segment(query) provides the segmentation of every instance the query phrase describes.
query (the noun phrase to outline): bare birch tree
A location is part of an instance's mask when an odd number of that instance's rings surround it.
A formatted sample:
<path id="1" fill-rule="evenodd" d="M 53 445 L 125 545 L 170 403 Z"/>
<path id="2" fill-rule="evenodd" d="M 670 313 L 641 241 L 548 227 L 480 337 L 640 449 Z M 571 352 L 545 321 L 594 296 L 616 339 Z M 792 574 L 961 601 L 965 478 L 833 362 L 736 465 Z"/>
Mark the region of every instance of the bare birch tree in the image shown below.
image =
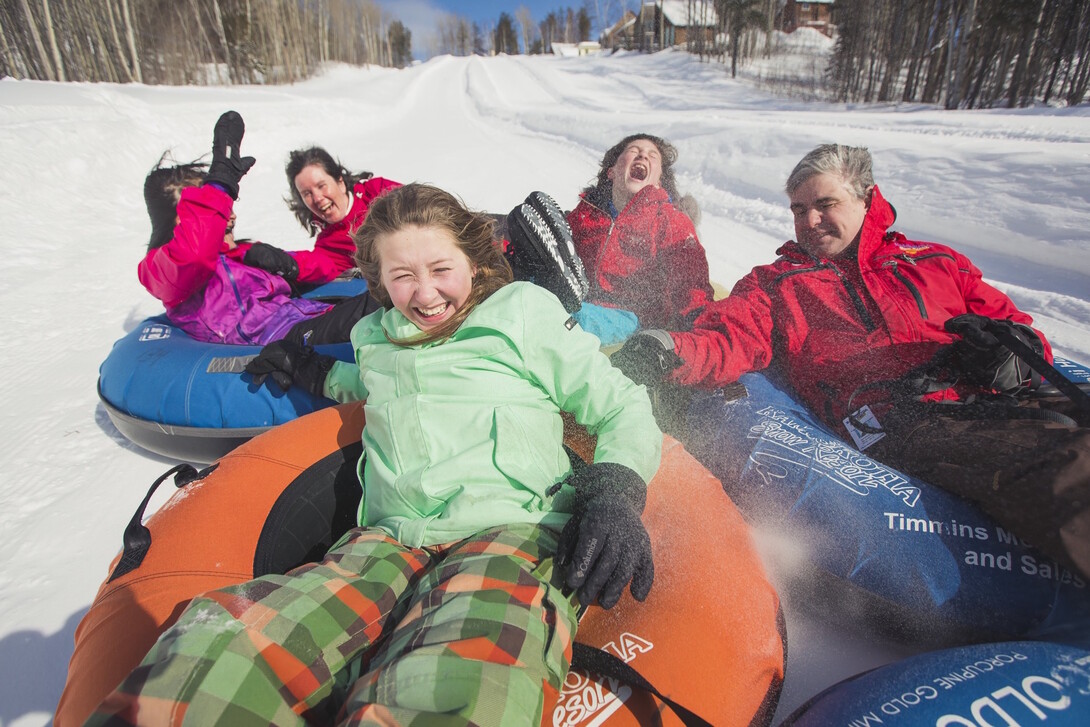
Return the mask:
<path id="1" fill-rule="evenodd" d="M 534 33 L 535 27 L 530 9 L 524 5 L 520 5 L 515 12 L 515 19 L 519 26 L 520 32 L 522 39 L 522 52 L 528 55 L 531 51 L 531 44 L 534 38 Z"/>

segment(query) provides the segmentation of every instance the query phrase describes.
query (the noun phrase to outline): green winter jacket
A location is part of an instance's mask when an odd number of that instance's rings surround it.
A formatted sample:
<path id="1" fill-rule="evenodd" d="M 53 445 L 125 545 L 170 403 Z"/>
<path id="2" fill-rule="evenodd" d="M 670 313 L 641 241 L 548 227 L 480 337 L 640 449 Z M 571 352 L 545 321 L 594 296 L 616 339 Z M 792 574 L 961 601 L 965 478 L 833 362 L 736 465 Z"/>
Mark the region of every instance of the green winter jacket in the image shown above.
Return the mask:
<path id="1" fill-rule="evenodd" d="M 562 444 L 561 409 L 568 412 L 598 438 L 594 460 L 625 464 L 648 482 L 659 466 L 662 436 L 654 420 L 646 391 L 626 378 L 599 350 L 599 339 L 576 327 L 568 329 L 569 316 L 554 296 L 531 283 L 512 283 L 499 290 L 473 311 L 451 339 L 409 348 L 389 343 L 385 333 L 400 340 L 420 333 L 397 309 L 375 312 L 358 322 L 350 335 L 358 364 L 337 362 L 326 380 L 326 395 L 340 402 L 366 399 L 360 476 L 364 492 L 358 523 L 383 529 L 400 542 L 415 547 L 456 541 L 501 523 L 533 522 L 560 529 L 570 516 L 570 486 L 551 496 L 550 487 L 567 478 L 572 469 Z"/>

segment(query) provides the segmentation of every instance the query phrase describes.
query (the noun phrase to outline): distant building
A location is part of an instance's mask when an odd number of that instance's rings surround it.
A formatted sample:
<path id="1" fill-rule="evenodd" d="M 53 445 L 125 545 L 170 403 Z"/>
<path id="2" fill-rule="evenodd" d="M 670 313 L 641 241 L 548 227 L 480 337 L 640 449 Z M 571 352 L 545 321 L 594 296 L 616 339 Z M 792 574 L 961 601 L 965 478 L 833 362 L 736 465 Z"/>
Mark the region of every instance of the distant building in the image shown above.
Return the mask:
<path id="1" fill-rule="evenodd" d="M 679 45 L 702 43 L 710 47 L 714 44 L 718 19 L 713 0 L 648 0 L 642 4 L 637 22 L 636 30 L 640 50 L 652 51 Z"/>
<path id="2" fill-rule="evenodd" d="M 799 2 L 795 0 L 787 0 L 781 12 L 779 27 L 784 33 L 791 33 L 802 27 L 812 28 L 829 37 L 833 37 L 835 30 L 832 17 L 833 13 L 834 0 L 811 0 L 807 2 Z"/>
<path id="3" fill-rule="evenodd" d="M 592 55 L 601 52 L 601 46 L 599 42 L 595 41 L 583 41 L 578 43 L 570 43 L 552 42 L 551 47 L 553 55 L 568 57 Z"/>
<path id="4" fill-rule="evenodd" d="M 632 50 L 638 46 L 636 29 L 638 18 L 636 14 L 626 9 L 621 19 L 601 34 L 600 42 L 603 49 L 612 50 Z"/>

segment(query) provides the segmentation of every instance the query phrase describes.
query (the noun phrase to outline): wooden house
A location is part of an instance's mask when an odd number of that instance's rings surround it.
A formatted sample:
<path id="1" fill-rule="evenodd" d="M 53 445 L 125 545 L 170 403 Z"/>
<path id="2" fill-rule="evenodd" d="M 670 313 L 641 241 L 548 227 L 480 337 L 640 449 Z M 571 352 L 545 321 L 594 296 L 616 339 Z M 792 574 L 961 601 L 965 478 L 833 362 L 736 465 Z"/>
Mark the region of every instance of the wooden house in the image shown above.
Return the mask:
<path id="1" fill-rule="evenodd" d="M 640 50 L 653 51 L 678 45 L 703 44 L 709 47 L 714 44 L 718 19 L 713 0 L 647 0 L 641 7 L 636 29 Z"/>
<path id="2" fill-rule="evenodd" d="M 626 9 L 621 19 L 603 32 L 600 38 L 601 48 L 609 50 L 630 50 L 638 47 L 636 30 L 638 18 L 636 14 Z"/>
<path id="3" fill-rule="evenodd" d="M 781 11 L 780 22 L 778 26 L 783 32 L 790 33 L 801 27 L 807 27 L 815 29 L 830 37 L 835 34 L 835 26 L 833 22 L 833 14 L 834 0 L 810 0 L 806 2 L 800 2 L 796 0 L 787 0 Z"/>

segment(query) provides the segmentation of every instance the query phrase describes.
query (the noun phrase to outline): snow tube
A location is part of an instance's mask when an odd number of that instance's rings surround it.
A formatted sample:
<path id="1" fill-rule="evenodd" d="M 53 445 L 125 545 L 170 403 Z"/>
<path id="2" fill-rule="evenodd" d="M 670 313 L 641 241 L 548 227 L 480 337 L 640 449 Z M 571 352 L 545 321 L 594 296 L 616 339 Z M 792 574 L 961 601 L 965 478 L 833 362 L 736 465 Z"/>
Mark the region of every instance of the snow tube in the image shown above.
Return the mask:
<path id="1" fill-rule="evenodd" d="M 329 400 L 314 396 L 295 387 L 285 394 L 268 386 L 257 386 L 241 371 L 247 361 L 260 351 L 260 346 L 216 344 L 196 341 L 161 315 L 146 319 L 116 343 L 101 366 L 98 387 L 99 397 L 111 421 L 126 438 L 147 450 L 182 461 L 211 462 L 247 440 L 269 428 L 333 404 Z M 331 301 L 364 293 L 367 284 L 360 278 L 341 278 L 309 291 L 305 297 Z M 353 360 L 350 344 L 317 347 L 321 352 L 345 360 Z"/>
<path id="2" fill-rule="evenodd" d="M 837 622 L 869 627 L 882 635 L 933 647 L 985 640 L 1001 641 L 1035 637 L 1081 644 L 1090 641 L 1090 587 L 1084 578 L 1061 567 L 1003 529 L 973 505 L 942 490 L 876 462 L 832 434 L 810 412 L 762 374 L 746 374 L 739 380 L 745 392 L 736 399 L 731 389 L 695 398 L 688 409 L 686 447 L 725 484 L 728 495 L 768 539 L 793 586 L 809 596 L 802 600 Z M 1069 376 L 1076 366 L 1064 366 Z"/>
<path id="3" fill-rule="evenodd" d="M 779 727 L 825 727 L 829 725 L 886 725 L 934 725 L 938 727 L 983 727 L 987 725 L 1034 725 L 1046 723 L 1051 727 L 1083 727 L 1090 722 L 1090 652 L 1074 647 L 1042 642 L 1021 641 L 972 645 L 914 656 L 842 681 L 808 701 L 783 721 Z"/>
<path id="4" fill-rule="evenodd" d="M 111 564 L 110 573 L 75 632 L 75 646 L 54 723 L 58 727 L 78 725 L 139 662 L 161 632 L 175 620 L 193 595 L 318 559 L 337 537 L 354 524 L 360 493 L 356 472 L 364 417 L 362 404 L 332 406 L 261 434 L 194 476 L 145 522 L 150 542 L 141 559 L 140 548 L 127 548 Z M 604 650 L 641 674 L 662 695 L 716 725 L 768 725 L 774 712 L 782 683 L 785 654 L 784 629 L 777 594 L 767 578 L 747 527 L 718 482 L 675 441 L 666 437 L 660 470 L 651 483 L 644 520 L 651 535 L 657 581 L 649 599 L 640 605 L 627 594 L 613 610 L 587 609 L 578 632 L 578 643 Z M 676 715 L 649 691 L 587 671 L 570 673 L 556 708 L 544 715 L 543 725 L 677 723 Z M 569 446 L 582 454 L 594 450 L 588 436 L 569 437 Z"/>

